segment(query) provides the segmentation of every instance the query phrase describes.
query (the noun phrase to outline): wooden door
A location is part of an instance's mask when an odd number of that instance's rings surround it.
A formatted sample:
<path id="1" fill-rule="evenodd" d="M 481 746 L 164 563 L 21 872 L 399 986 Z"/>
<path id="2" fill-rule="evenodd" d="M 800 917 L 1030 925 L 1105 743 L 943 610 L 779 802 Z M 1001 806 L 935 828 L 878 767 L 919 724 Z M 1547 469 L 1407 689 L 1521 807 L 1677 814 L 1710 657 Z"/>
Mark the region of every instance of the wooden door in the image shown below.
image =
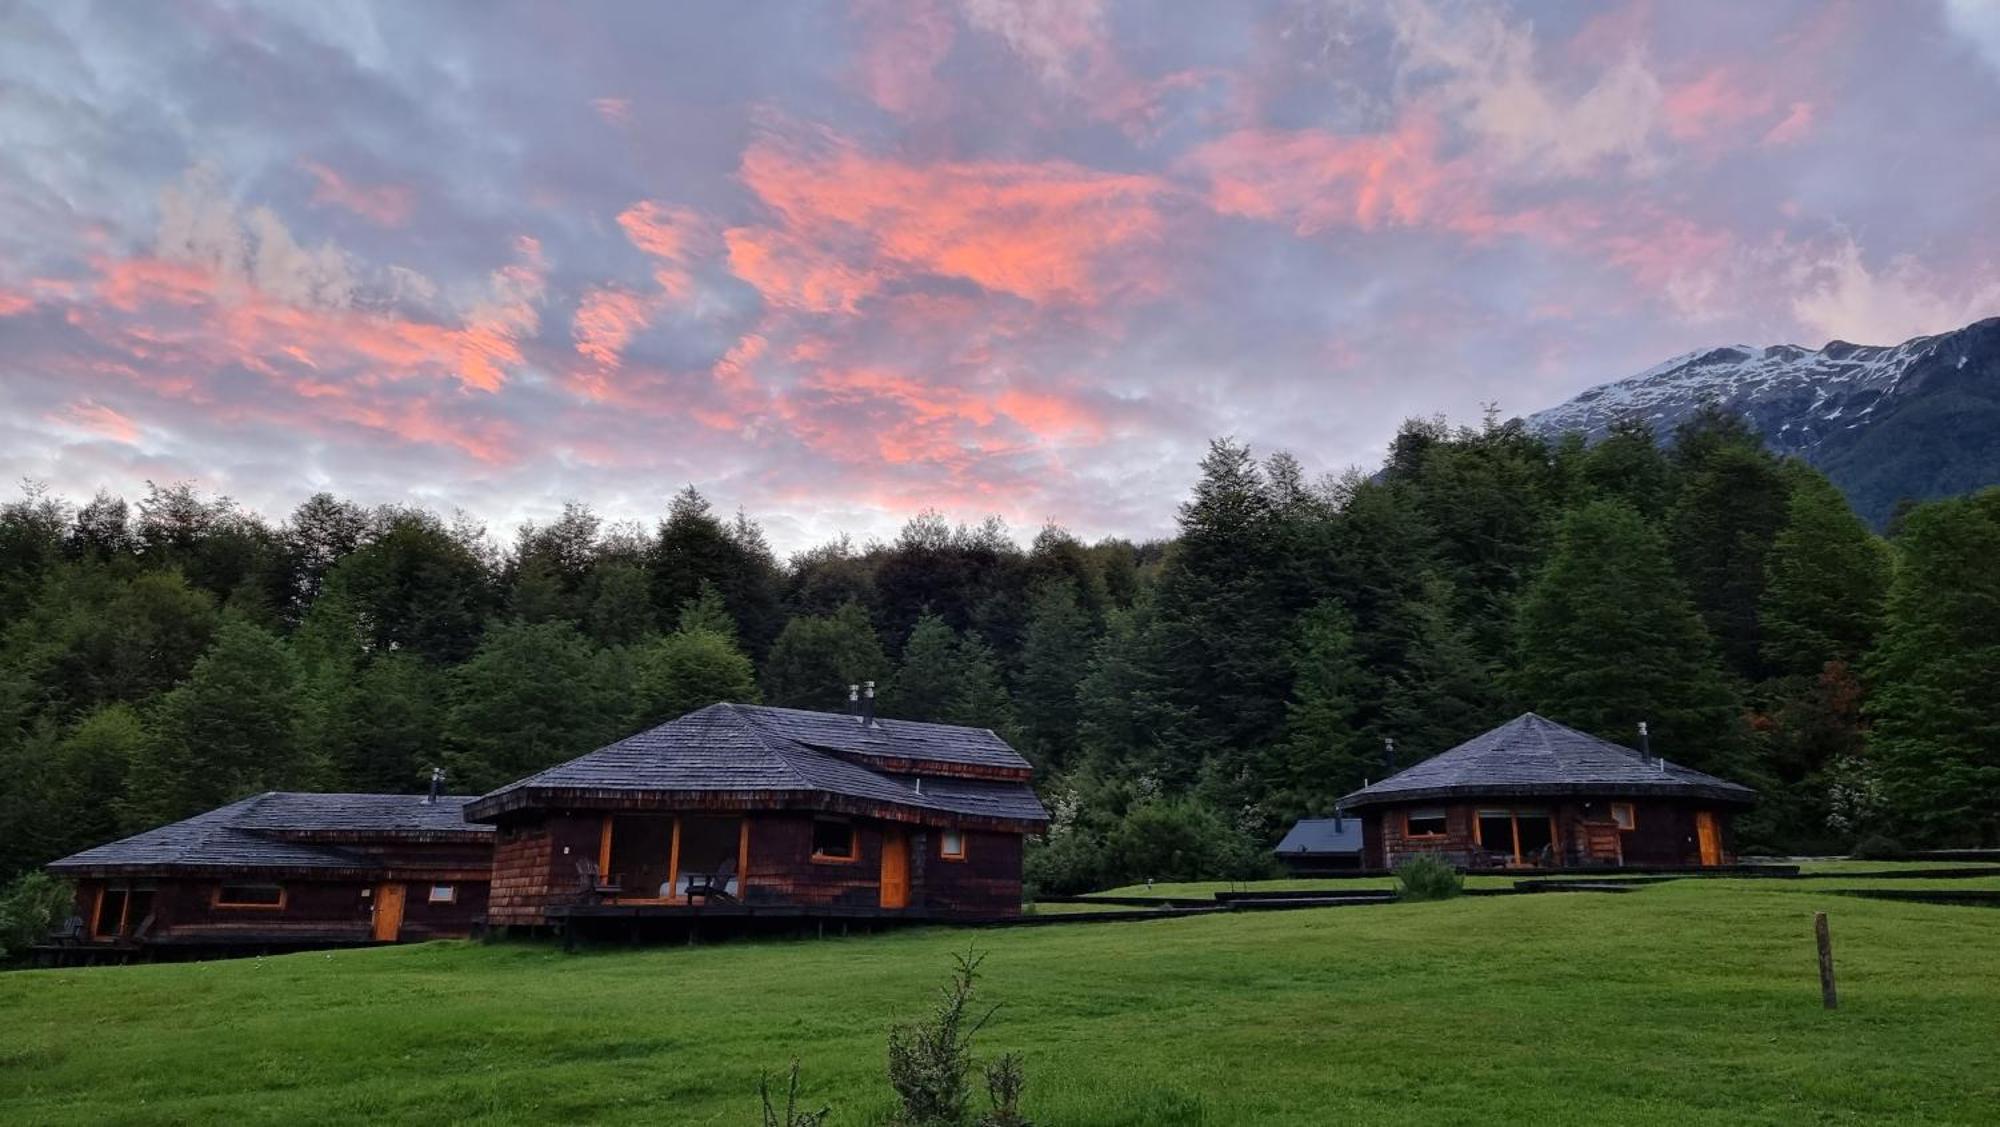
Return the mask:
<path id="1" fill-rule="evenodd" d="M 885 830 L 883 841 L 880 884 L 880 906 L 885 909 L 904 909 L 909 904 L 909 843 L 907 833 L 900 829 Z"/>
<path id="2" fill-rule="evenodd" d="M 373 938 L 378 941 L 393 942 L 398 941 L 404 912 L 405 896 L 405 885 L 401 883 L 386 883 L 376 886 L 374 893 Z"/>
<path id="3" fill-rule="evenodd" d="M 1709 811 L 1697 811 L 1696 817 L 1700 856 L 1700 863 L 1704 866 L 1716 866 L 1722 863 L 1719 827 L 1714 814 Z"/>

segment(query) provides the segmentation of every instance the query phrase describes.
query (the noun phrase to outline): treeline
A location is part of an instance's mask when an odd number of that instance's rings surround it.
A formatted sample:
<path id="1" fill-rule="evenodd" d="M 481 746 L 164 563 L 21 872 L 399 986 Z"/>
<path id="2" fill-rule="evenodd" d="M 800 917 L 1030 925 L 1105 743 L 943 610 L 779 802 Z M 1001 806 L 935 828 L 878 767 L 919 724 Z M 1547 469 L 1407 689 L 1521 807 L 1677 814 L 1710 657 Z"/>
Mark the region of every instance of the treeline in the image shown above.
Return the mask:
<path id="1" fill-rule="evenodd" d="M 475 525 L 411 508 L 368 509 L 320 494 L 277 525 L 185 487 L 155 487 L 135 505 L 104 495 L 79 506 L 34 491 L 0 511 L 0 875 L 264 789 L 420 790 L 432 765 L 446 766 L 455 792 L 486 789 L 717 699 L 839 709 L 849 682 L 879 681 L 883 715 L 992 726 L 1035 760 L 1057 823 L 1032 858 L 1032 877 L 1052 891 L 1146 877 L 1256 874 L 1290 819 L 1330 811 L 1340 794 L 1529 708 L 1625 742 L 1646 719 L 1660 754 L 1758 786 L 1765 800 L 1742 826 L 1746 846 L 1840 850 L 1871 834 L 1928 844 L 1993 843 L 2000 824 L 2000 518 L 2000 492 L 1915 508 L 1886 542 L 1872 535 L 1820 474 L 1774 457 L 1734 418 L 1708 412 L 1663 442 L 1634 425 L 1595 445 L 1545 442 L 1508 423 L 1455 430 L 1433 420 L 1405 425 L 1380 473 L 1311 480 L 1297 459 L 1215 442 L 1168 544 L 1085 543 L 1052 526 L 1023 549 L 995 520 L 974 529 L 919 515 L 891 544 L 828 543 L 780 563 L 751 519 L 722 517 L 689 488 L 652 528 L 605 524 L 582 504 L 498 547 Z"/>

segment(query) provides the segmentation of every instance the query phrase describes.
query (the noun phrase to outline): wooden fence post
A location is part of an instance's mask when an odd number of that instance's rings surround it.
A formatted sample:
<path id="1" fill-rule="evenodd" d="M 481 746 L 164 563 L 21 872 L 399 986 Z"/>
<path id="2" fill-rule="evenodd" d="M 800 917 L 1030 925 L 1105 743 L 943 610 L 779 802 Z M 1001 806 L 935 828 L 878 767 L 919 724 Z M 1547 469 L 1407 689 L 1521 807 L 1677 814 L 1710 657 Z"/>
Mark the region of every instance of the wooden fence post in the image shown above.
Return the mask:
<path id="1" fill-rule="evenodd" d="M 1819 973 L 1824 1007 L 1829 1010 L 1837 1009 L 1837 1001 L 1832 950 L 1827 915 L 1824 911 L 1815 913 L 1814 925 L 1818 951 Z"/>

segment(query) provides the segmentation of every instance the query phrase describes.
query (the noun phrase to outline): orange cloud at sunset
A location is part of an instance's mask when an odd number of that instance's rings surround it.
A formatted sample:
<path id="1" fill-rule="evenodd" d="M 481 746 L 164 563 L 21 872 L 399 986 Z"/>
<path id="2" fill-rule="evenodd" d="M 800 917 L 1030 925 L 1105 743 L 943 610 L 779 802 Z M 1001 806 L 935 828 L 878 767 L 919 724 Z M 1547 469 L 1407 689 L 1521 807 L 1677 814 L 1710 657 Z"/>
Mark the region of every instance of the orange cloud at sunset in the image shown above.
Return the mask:
<path id="1" fill-rule="evenodd" d="M 844 139 L 822 133 L 813 144 L 799 145 L 766 135 L 744 153 L 740 176 L 776 221 L 769 226 L 732 229 L 727 236 L 732 269 L 772 301 L 822 311 L 854 308 L 856 302 L 900 277 L 930 276 L 961 279 L 1039 304 L 1097 305 L 1124 293 L 1150 290 L 1154 279 L 1131 262 L 1122 271 L 1114 260 L 1141 256 L 1160 242 L 1167 226 L 1160 204 L 1172 189 L 1154 177 L 1105 173 L 1061 161 L 911 163 L 864 153 Z"/>
<path id="2" fill-rule="evenodd" d="M 1209 181 L 1209 204 L 1221 213 L 1291 223 L 1300 235 L 1336 226 L 1371 230 L 1386 226 L 1414 226 L 1432 219 L 1437 212 L 1468 209 L 1467 192 L 1473 186 L 1467 169 L 1438 159 L 1439 130 L 1435 120 L 1420 116 L 1406 120 L 1395 132 L 1346 136 L 1318 130 L 1240 130 L 1199 147 L 1184 160 L 1184 167 Z"/>

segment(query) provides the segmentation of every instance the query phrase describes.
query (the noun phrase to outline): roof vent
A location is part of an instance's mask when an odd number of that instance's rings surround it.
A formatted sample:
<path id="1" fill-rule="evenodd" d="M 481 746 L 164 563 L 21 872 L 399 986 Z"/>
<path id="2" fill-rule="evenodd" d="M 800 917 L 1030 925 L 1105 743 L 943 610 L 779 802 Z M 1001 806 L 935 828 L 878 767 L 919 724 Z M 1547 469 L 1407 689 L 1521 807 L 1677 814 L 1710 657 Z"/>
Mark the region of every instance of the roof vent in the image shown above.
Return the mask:
<path id="1" fill-rule="evenodd" d="M 874 723 L 874 713 L 876 682 L 872 680 L 863 682 L 860 718 L 861 723 L 865 726 Z"/>

